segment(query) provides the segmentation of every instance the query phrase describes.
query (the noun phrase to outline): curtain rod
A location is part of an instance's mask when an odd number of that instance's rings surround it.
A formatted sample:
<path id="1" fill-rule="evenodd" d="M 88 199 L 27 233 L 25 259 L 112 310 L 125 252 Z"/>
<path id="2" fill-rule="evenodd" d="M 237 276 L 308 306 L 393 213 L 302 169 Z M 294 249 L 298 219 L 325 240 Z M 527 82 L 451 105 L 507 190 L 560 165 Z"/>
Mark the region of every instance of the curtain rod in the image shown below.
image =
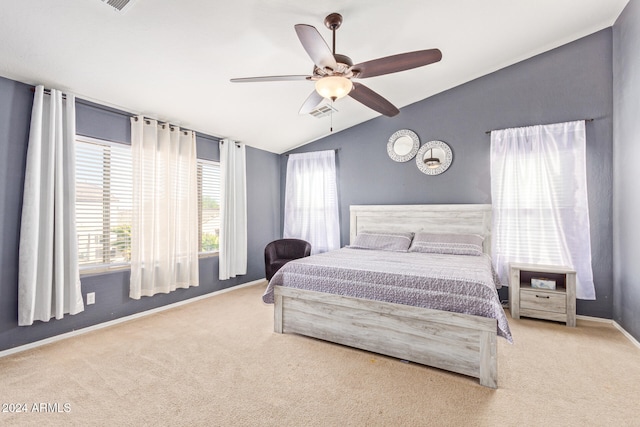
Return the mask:
<path id="1" fill-rule="evenodd" d="M 129 113 L 125 116 L 134 118 L 137 122 L 138 116 L 142 116 L 144 120 L 153 120 L 169 126 L 170 128 L 179 127 L 181 131 L 188 132 L 195 132 L 196 136 L 201 138 L 210 140 L 215 142 L 219 142 L 225 138 L 221 137 L 217 137 L 205 134 L 200 133 L 197 131 L 185 128 L 183 128 L 178 125 L 174 125 L 168 122 L 164 122 L 164 121 L 142 115 L 133 115 Z"/>
<path id="2" fill-rule="evenodd" d="M 172 131 L 176 128 L 180 128 L 180 131 L 185 133 L 189 132 L 193 132 L 197 134 L 197 132 L 189 129 L 183 128 L 177 125 L 172 124 L 168 122 L 163 121 L 153 118 L 143 116 L 145 115 L 135 115 L 131 116 L 129 113 L 129 116 L 133 118 L 136 121 L 138 121 L 138 116 L 142 116 L 142 119 L 147 123 L 145 124 L 150 124 L 150 121 L 153 120 L 157 122 L 164 127 L 165 126 L 169 126 L 170 130 L 172 130 Z"/>
<path id="3" fill-rule="evenodd" d="M 43 94 L 49 95 L 51 94 L 51 90 L 45 88 L 43 92 L 45 93 Z M 66 100 L 67 95 L 64 92 L 62 95 L 62 98 Z M 31 87 L 30 91 L 33 93 L 35 93 L 35 87 Z"/>
<path id="4" fill-rule="evenodd" d="M 333 151 L 337 152 L 341 149 L 340 148 L 337 148 L 333 149 Z M 293 154 L 304 154 L 304 152 L 302 153 L 290 153 Z M 291 154 L 285 154 L 286 158 L 287 157 Z M 327 150 L 319 150 L 322 151 L 329 151 Z"/>
<path id="5" fill-rule="evenodd" d="M 76 97 L 76 102 L 86 105 L 96 107 L 104 111 L 118 114 L 125 117 L 138 117 L 129 112 L 122 111 L 112 107 L 104 106 L 95 102 Z M 218 142 L 224 137 L 217 137 L 194 131 L 198 137 L 216 142 Z M 51 94 L 51 90 L 44 88 L 44 94 L 49 95 Z M 30 91 L 35 94 L 35 87 L 31 87 Z M 66 100 L 66 94 L 62 93 L 62 97 Z M 188 131 L 192 131 L 189 129 L 185 129 L 181 128 L 181 130 Z M 143 118 L 147 119 L 158 120 L 146 117 L 145 117 Z M 171 126 L 176 126 L 168 123 Z"/>
<path id="6" fill-rule="evenodd" d="M 502 129 L 495 129 L 493 130 L 485 131 L 485 134 L 489 134 L 494 131 L 499 130 L 504 130 Z M 584 119 L 585 122 L 591 122 L 595 120 L 592 118 L 587 118 L 589 119 Z M 522 127 L 524 126 L 519 126 Z"/>

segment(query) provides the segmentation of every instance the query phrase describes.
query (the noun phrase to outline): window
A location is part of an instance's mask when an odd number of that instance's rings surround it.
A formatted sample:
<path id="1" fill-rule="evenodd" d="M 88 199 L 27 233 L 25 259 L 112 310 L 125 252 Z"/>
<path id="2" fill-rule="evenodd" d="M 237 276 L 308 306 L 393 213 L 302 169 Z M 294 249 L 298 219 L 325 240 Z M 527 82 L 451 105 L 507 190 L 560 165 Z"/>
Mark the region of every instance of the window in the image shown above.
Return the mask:
<path id="1" fill-rule="evenodd" d="M 103 271 L 111 269 L 128 267 L 131 259 L 132 177 L 131 149 L 129 145 L 80 136 L 76 136 L 76 222 L 78 241 L 79 264 L 82 271 Z M 198 159 L 198 202 L 200 246 L 198 251 L 202 254 L 211 254 L 219 251 L 220 211 L 220 168 L 217 162 Z"/>
<path id="2" fill-rule="evenodd" d="M 284 237 L 298 238 L 310 242 L 312 247 L 312 254 L 326 252 L 340 247 L 340 234 L 336 177 L 335 150 L 290 154 L 287 164 L 285 190 L 284 227 Z"/>
<path id="3" fill-rule="evenodd" d="M 595 299 L 591 259 L 590 229 L 586 180 L 586 138 L 584 121 L 571 122 L 500 130 L 491 132 L 491 180 L 493 213 L 492 256 L 496 270 L 503 283 L 508 283 L 509 265 L 511 262 L 572 267 L 577 273 L 577 298 L 582 299 Z"/>
<path id="4" fill-rule="evenodd" d="M 198 197 L 199 229 L 200 245 L 199 249 L 200 253 L 213 253 L 218 252 L 219 248 L 220 216 L 220 168 L 219 163 L 205 160 L 198 159 Z"/>
<path id="5" fill-rule="evenodd" d="M 81 269 L 103 269 L 128 265 L 131 257 L 131 248 L 132 170 L 130 146 L 84 137 L 76 137 L 76 221 L 78 240 L 79 265 Z"/>

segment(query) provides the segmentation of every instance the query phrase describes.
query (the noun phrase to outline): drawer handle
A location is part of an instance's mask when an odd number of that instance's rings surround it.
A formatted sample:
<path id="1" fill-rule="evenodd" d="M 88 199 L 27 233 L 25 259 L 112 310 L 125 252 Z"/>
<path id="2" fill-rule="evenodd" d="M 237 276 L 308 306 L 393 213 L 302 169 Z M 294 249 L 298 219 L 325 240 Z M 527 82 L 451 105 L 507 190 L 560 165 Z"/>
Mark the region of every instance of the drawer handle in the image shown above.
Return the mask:
<path id="1" fill-rule="evenodd" d="M 540 298 L 549 299 L 550 297 L 551 296 L 546 296 L 536 295 L 538 294 L 534 295 L 537 297 L 535 298 Z"/>

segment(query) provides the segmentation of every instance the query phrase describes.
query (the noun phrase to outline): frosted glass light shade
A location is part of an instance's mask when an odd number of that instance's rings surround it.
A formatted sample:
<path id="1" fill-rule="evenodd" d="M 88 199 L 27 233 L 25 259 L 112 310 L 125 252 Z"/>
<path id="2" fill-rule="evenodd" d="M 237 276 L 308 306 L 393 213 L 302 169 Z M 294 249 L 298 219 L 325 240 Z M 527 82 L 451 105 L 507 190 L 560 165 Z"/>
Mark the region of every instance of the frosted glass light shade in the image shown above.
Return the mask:
<path id="1" fill-rule="evenodd" d="M 328 98 L 334 100 L 341 98 L 349 94 L 353 86 L 351 80 L 340 76 L 327 76 L 316 81 L 315 86 L 316 91 L 324 98 Z"/>

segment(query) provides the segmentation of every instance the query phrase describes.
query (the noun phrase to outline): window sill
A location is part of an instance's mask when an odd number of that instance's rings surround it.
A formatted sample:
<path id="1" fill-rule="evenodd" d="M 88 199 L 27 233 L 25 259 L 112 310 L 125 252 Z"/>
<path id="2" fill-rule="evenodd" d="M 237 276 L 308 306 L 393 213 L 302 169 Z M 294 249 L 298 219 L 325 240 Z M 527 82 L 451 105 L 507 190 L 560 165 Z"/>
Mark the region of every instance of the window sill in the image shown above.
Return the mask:
<path id="1" fill-rule="evenodd" d="M 80 269 L 80 277 L 88 277 L 98 275 L 100 275 L 117 272 L 130 270 L 130 265 L 125 265 L 110 267 L 100 267 L 92 268 Z"/>
<path id="2" fill-rule="evenodd" d="M 219 257 L 219 251 L 215 251 L 217 252 L 212 252 L 200 253 L 199 256 L 200 259 L 207 258 Z"/>
<path id="3" fill-rule="evenodd" d="M 100 267 L 94 268 L 80 269 L 80 277 L 87 277 L 117 272 L 130 270 L 130 265 L 128 264 L 126 265 L 117 266 L 111 267 Z M 204 259 L 218 257 L 220 252 L 208 252 L 206 253 L 201 253 L 198 255 L 199 259 Z"/>

